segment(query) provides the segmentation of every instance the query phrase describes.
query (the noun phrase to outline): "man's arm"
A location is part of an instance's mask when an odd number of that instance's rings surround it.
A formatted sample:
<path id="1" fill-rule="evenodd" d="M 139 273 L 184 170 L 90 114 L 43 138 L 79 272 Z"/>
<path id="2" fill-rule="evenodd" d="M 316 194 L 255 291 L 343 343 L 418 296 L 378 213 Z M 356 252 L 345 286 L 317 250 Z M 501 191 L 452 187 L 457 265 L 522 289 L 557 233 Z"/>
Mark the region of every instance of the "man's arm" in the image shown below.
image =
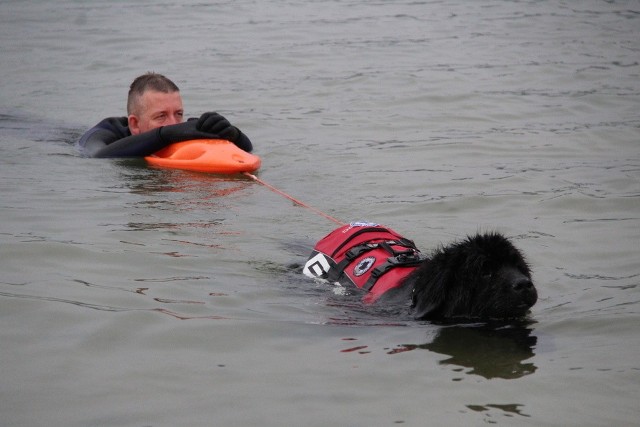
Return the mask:
<path id="1" fill-rule="evenodd" d="M 252 144 L 248 137 L 242 133 L 239 129 L 231 125 L 224 117 L 217 113 L 213 112 L 208 112 L 201 115 L 199 119 L 190 119 L 186 122 L 179 124 L 162 127 L 159 134 L 162 139 L 169 141 L 167 145 L 175 142 L 179 142 L 194 139 L 222 139 L 230 141 L 243 150 L 248 152 L 252 152 Z"/>
<path id="2" fill-rule="evenodd" d="M 230 141 L 243 150 L 247 152 L 251 152 L 253 147 L 251 142 L 248 137 L 237 128 L 231 125 L 228 120 L 219 114 L 214 112 L 208 112 L 203 114 L 197 119 L 191 119 L 185 123 L 163 127 L 161 134 L 164 139 L 169 139 L 173 142 L 178 142 L 193 139 L 224 139 Z"/>
<path id="3" fill-rule="evenodd" d="M 108 145 L 118 140 L 126 137 L 130 135 L 127 117 L 110 117 L 103 120 L 83 134 L 77 144 L 82 154 L 88 157 L 93 157 Z"/>
<path id="4" fill-rule="evenodd" d="M 229 140 L 245 151 L 250 152 L 252 148 L 251 140 L 238 129 L 234 127 L 223 117 L 216 113 L 205 113 L 197 120 L 193 119 L 183 123 L 162 127 L 137 135 L 129 135 L 118 139 L 118 134 L 122 134 L 121 129 L 108 130 L 98 126 L 85 134 L 81 139 L 80 143 L 85 154 L 91 157 L 142 157 L 150 155 L 173 143 L 194 139 L 208 139 L 217 138 Z"/>

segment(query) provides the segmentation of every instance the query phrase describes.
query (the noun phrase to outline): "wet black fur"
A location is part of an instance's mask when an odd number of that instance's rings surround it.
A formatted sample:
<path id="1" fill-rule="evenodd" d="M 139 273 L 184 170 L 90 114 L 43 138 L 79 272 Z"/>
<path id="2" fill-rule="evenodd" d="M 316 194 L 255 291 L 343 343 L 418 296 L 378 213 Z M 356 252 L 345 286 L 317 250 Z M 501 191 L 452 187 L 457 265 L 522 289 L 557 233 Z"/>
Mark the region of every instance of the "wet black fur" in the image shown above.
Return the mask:
<path id="1" fill-rule="evenodd" d="M 537 301 L 537 292 L 532 282 L 530 269 L 521 252 L 506 238 L 498 233 L 485 233 L 471 236 L 463 241 L 439 248 L 420 266 L 403 281 L 402 289 L 411 294 L 411 305 L 412 315 L 417 319 L 441 320 L 458 318 L 473 319 L 502 319 L 523 317 Z"/>

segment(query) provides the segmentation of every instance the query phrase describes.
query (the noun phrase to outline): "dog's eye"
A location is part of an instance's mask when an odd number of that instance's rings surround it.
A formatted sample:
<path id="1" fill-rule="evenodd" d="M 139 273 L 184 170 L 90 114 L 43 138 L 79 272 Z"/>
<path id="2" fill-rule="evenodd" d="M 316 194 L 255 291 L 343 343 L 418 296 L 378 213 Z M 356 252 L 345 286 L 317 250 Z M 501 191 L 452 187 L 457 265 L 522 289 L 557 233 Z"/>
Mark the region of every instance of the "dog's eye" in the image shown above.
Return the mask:
<path id="1" fill-rule="evenodd" d="M 486 280 L 492 280 L 494 275 L 493 272 L 485 272 L 482 277 Z"/>

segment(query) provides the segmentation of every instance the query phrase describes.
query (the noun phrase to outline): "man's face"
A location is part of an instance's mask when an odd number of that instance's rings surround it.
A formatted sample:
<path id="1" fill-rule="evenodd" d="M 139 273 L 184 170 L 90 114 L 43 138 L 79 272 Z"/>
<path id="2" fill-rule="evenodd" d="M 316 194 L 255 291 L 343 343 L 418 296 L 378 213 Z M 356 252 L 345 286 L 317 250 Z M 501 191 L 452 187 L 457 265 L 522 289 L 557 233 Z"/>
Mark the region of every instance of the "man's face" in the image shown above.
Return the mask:
<path id="1" fill-rule="evenodd" d="M 149 90 L 142 95 L 139 104 L 139 114 L 130 114 L 128 118 L 130 131 L 134 135 L 148 131 L 160 127 L 180 123 L 183 121 L 183 107 L 180 92 L 176 92 L 166 93 Z"/>

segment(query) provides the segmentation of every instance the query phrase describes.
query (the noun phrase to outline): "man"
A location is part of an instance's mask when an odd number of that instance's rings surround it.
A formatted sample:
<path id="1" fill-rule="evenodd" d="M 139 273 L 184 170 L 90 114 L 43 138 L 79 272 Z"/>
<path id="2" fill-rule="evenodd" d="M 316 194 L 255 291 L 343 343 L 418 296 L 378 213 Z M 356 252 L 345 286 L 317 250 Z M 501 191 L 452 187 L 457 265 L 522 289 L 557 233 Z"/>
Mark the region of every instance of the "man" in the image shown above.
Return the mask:
<path id="1" fill-rule="evenodd" d="M 171 80 L 160 74 L 150 72 L 136 78 L 131 84 L 128 96 L 127 107 L 128 117 L 110 117 L 103 120 L 83 135 L 78 142 L 81 152 L 88 157 L 141 157 L 149 155 L 173 143 L 193 139 L 224 139 L 232 142 L 249 153 L 252 149 L 252 144 L 248 137 L 217 113 L 209 112 L 205 113 L 198 119 L 193 119 L 183 122 L 183 107 L 179 89 Z"/>

